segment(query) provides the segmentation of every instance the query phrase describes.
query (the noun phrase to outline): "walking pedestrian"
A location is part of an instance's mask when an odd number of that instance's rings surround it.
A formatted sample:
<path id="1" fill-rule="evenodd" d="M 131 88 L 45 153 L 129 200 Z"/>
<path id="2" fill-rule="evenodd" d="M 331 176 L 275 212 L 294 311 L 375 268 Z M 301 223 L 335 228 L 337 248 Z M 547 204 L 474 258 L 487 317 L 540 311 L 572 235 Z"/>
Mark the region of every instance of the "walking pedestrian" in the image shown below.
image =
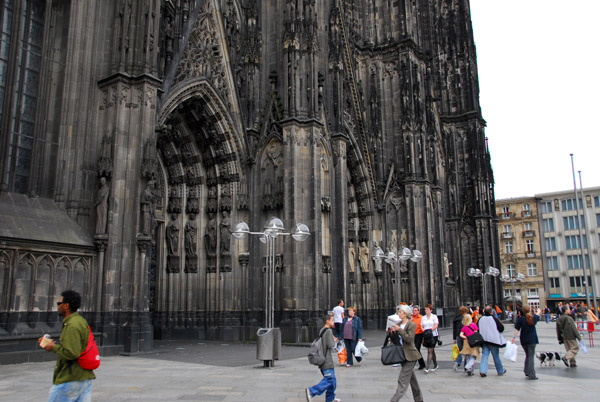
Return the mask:
<path id="1" fill-rule="evenodd" d="M 425 305 L 425 311 L 426 315 L 421 318 L 421 327 L 423 331 L 423 344 L 428 350 L 426 368 L 424 369 L 424 373 L 435 372 L 438 368 L 438 366 L 435 352 L 435 348 L 439 335 L 438 331 L 439 321 L 437 316 L 432 313 L 433 306 L 430 304 Z M 430 370 L 430 366 L 433 361 L 433 366 Z"/>
<path id="2" fill-rule="evenodd" d="M 564 314 L 557 319 L 556 326 L 557 336 L 559 344 L 563 344 L 567 353 L 562 358 L 562 360 L 567 367 L 577 367 L 576 360 L 575 358 L 579 350 L 579 341 L 581 340 L 581 336 L 573 319 L 570 310 L 567 309 Z"/>
<path id="3" fill-rule="evenodd" d="M 347 362 L 346 367 L 353 367 L 353 357 L 355 350 L 358 341 L 362 341 L 362 321 L 356 314 L 356 307 L 348 307 L 348 317 L 344 318 L 343 325 L 343 336 L 344 342 L 347 352 Z M 361 365 L 362 357 L 360 356 L 355 356 L 359 366 Z"/>
<path id="4" fill-rule="evenodd" d="M 487 377 L 488 363 L 489 355 L 492 354 L 496 370 L 499 376 L 506 373 L 506 371 L 503 367 L 498 350 L 505 347 L 507 342 L 500 332 L 504 332 L 504 326 L 499 319 L 493 316 L 494 311 L 491 305 L 487 305 L 484 310 L 483 316 L 479 320 L 477 324 L 479 328 L 479 331 L 484 340 L 484 344 L 482 347 L 482 354 L 480 366 L 480 377 Z"/>
<path id="5" fill-rule="evenodd" d="M 464 355 L 465 361 L 465 370 L 468 376 L 472 376 L 474 371 L 474 366 L 476 361 L 480 356 L 480 348 L 477 346 L 471 346 L 468 341 L 467 337 L 472 335 L 479 330 L 477 324 L 473 323 L 473 317 L 469 314 L 465 314 L 462 321 L 463 326 L 459 336 L 464 340 L 462 351 L 461 349 L 461 354 Z"/>
<path id="6" fill-rule="evenodd" d="M 547 305 L 545 305 L 544 312 L 545 320 L 546 324 L 548 324 L 550 320 L 550 310 Z"/>
<path id="7" fill-rule="evenodd" d="M 50 391 L 48 402 L 65 402 L 72 401 L 91 402 L 91 394 L 92 380 L 96 378 L 93 371 L 83 369 L 76 360 L 86 348 L 90 334 L 88 323 L 77 311 L 81 305 L 81 296 L 73 290 L 67 290 L 62 292 L 57 304 L 59 316 L 63 317 L 62 324 L 63 324 L 59 344 L 42 337 L 37 340 L 41 345 L 43 339 L 45 344 L 43 348 L 47 351 L 56 353 L 58 357 L 53 376 L 53 385 Z"/>
<path id="8" fill-rule="evenodd" d="M 514 344 L 515 339 L 520 330 L 520 341 L 525 353 L 524 374 L 530 380 L 535 380 L 539 379 L 536 375 L 534 362 L 536 345 L 539 343 L 537 332 L 535 327 L 540 318 L 539 314 L 541 313 L 540 309 L 537 309 L 537 314 L 532 314 L 531 310 L 529 306 L 523 306 L 517 313 L 517 319 L 515 325 L 514 335 L 511 341 Z"/>
<path id="9" fill-rule="evenodd" d="M 464 341 L 460 334 L 461 330 L 464 325 L 462 322 L 465 315 L 470 313 L 468 308 L 464 306 L 460 306 L 458 311 L 458 315 L 454 318 L 453 323 L 453 340 L 457 347 L 460 352 L 463 348 Z M 456 372 L 463 363 L 463 354 L 459 353 L 453 367 Z"/>
<path id="10" fill-rule="evenodd" d="M 335 326 L 333 316 L 331 315 L 327 315 L 322 319 L 325 322 L 324 326 L 319 333 L 323 340 L 323 346 L 325 354 L 325 361 L 319 368 L 324 378 L 317 384 L 305 389 L 307 401 L 311 401 L 313 397 L 321 394 L 326 393 L 326 402 L 341 402 L 339 399 L 335 398 L 336 380 L 333 361 L 331 355 L 331 351 L 334 347 L 337 340 L 333 335 L 332 330 Z"/>
<path id="11" fill-rule="evenodd" d="M 409 306 L 400 304 L 397 308 L 397 313 L 401 321 L 397 325 L 393 325 L 389 330 L 395 330 L 401 339 L 406 360 L 401 365 L 401 370 L 398 379 L 398 386 L 396 392 L 391 398 L 391 402 L 398 402 L 408 390 L 408 386 L 410 385 L 415 402 L 423 402 L 423 397 L 414 371 L 414 367 L 417 360 L 422 358 L 421 353 L 416 348 L 414 343 L 416 328 L 416 324 L 410 319 L 411 315 L 411 310 Z"/>
<path id="12" fill-rule="evenodd" d="M 424 331 L 421 327 L 421 322 L 422 316 L 420 313 L 420 308 L 418 305 L 414 305 L 411 307 L 413 312 L 411 319 L 416 325 L 416 330 L 414 342 L 415 346 L 420 353 L 421 346 L 423 342 L 423 335 Z M 419 365 L 417 370 L 423 370 L 425 367 L 425 362 L 422 356 L 418 361 Z"/>
<path id="13" fill-rule="evenodd" d="M 342 336 L 342 326 L 344 319 L 344 303 L 343 299 L 340 299 L 337 306 L 333 308 L 333 314 L 335 326 L 335 330 L 334 334 L 337 338 L 341 338 Z"/>

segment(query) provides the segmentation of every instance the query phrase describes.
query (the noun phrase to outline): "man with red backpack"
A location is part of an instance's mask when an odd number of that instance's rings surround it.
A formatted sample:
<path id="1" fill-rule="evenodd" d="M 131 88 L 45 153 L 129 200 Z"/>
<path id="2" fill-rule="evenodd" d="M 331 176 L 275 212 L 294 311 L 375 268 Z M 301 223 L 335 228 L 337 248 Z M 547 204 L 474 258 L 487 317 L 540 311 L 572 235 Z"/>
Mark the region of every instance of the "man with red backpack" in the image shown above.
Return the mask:
<path id="1" fill-rule="evenodd" d="M 58 401 L 76 401 L 87 402 L 91 401 L 91 385 L 95 376 L 93 371 L 82 368 L 77 358 L 87 349 L 91 334 L 87 321 L 76 312 L 81 305 L 81 297 L 77 292 L 70 290 L 63 291 L 57 303 L 59 316 L 63 317 L 63 325 L 59 345 L 47 338 L 42 337 L 38 340 L 40 344 L 47 352 L 55 352 L 58 356 L 53 378 L 53 385 L 50 391 L 49 402 Z"/>

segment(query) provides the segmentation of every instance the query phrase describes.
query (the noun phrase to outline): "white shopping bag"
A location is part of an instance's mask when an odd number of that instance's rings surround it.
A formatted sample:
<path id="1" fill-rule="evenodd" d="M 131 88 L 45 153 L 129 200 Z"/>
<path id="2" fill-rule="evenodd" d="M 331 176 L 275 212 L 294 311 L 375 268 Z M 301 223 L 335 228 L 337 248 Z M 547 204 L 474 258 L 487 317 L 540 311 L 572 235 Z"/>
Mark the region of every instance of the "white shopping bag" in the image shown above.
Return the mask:
<path id="1" fill-rule="evenodd" d="M 505 351 L 503 357 L 508 360 L 510 360 L 514 362 L 516 362 L 517 358 L 517 352 L 518 346 L 511 342 L 506 343 Z"/>
<path id="2" fill-rule="evenodd" d="M 334 350 L 338 353 L 342 352 L 345 348 L 345 344 L 343 339 L 339 339 L 334 348 Z"/>
<path id="3" fill-rule="evenodd" d="M 584 354 L 587 354 L 588 352 L 588 350 L 585 344 L 581 339 L 579 342 L 579 346 L 581 350 Z"/>
<path id="4" fill-rule="evenodd" d="M 368 354 L 368 348 L 364 345 L 364 341 L 358 341 L 355 350 L 354 355 L 357 357 L 361 357 L 367 354 Z"/>

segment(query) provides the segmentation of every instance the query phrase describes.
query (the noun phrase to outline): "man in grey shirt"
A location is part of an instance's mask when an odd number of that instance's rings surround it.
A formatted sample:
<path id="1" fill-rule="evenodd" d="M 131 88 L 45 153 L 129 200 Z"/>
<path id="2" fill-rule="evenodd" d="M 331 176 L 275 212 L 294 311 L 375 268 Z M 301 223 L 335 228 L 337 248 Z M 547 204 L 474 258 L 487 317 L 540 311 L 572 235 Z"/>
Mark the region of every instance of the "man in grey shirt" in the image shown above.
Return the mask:
<path id="1" fill-rule="evenodd" d="M 338 339 L 333 336 L 332 329 L 334 326 L 334 320 L 332 315 L 327 315 L 322 319 L 325 323 L 323 328 L 319 331 L 319 336 L 322 336 L 325 355 L 325 362 L 321 365 L 319 367 L 324 378 L 317 384 L 312 387 L 306 389 L 306 395 L 307 401 L 311 401 L 313 397 L 326 393 L 326 402 L 341 402 L 339 399 L 335 398 L 336 382 L 333 359 L 332 360 L 331 351 L 334 347 Z"/>

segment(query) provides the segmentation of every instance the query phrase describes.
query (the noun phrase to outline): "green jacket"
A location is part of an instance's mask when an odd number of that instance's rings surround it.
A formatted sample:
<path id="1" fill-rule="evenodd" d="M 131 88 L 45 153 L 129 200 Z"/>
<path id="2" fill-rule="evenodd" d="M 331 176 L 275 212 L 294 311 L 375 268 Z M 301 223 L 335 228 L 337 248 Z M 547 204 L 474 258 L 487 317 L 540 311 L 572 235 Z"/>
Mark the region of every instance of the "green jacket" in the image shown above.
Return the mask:
<path id="1" fill-rule="evenodd" d="M 76 312 L 71 314 L 63 320 L 63 327 L 60 338 L 60 343 L 54 346 L 53 350 L 58 356 L 57 363 L 54 371 L 53 382 L 54 385 L 75 381 L 82 381 L 96 378 L 93 371 L 83 369 L 76 360 L 87 347 L 89 336 L 88 322 Z"/>
<path id="2" fill-rule="evenodd" d="M 564 314 L 559 317 L 556 322 L 556 326 L 557 336 L 559 342 L 564 342 L 564 340 L 581 340 L 581 336 L 573 319 L 570 315 Z"/>

